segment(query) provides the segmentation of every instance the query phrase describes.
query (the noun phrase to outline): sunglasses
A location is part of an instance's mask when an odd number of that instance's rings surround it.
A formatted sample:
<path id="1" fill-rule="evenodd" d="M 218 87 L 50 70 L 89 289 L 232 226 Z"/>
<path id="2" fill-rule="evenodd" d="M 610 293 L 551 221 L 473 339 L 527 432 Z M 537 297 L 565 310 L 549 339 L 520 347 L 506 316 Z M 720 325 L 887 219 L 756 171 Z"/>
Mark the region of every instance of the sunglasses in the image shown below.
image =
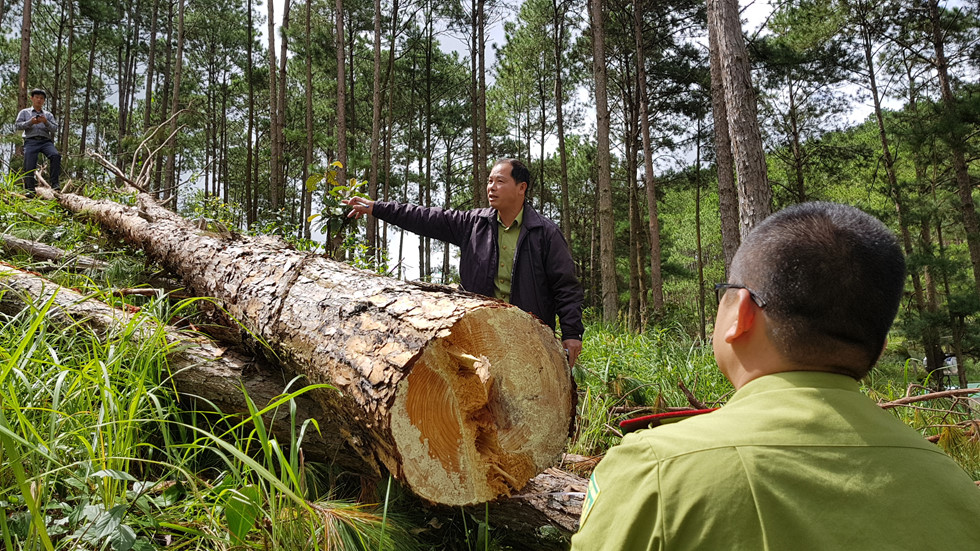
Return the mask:
<path id="1" fill-rule="evenodd" d="M 714 288 L 716 297 L 716 304 L 720 304 L 721 296 L 730 289 L 744 289 L 748 291 L 753 302 L 760 308 L 765 308 L 766 302 L 754 291 L 743 285 L 730 283 L 717 283 Z"/>

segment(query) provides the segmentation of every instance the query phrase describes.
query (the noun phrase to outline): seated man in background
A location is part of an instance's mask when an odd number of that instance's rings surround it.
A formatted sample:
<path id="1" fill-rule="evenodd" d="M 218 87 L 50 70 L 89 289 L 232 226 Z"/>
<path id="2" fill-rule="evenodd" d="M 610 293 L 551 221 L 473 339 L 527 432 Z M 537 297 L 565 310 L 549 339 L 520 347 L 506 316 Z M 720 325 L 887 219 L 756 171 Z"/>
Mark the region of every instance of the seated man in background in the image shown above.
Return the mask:
<path id="1" fill-rule="evenodd" d="M 712 342 L 718 365 L 737 391 L 720 410 L 670 424 L 629 434 L 598 465 L 591 478 L 578 532 L 572 539 L 572 550 L 723 549 L 861 550 L 872 549 L 965 549 L 980 546 L 980 492 L 968 474 L 940 449 L 861 393 L 857 382 L 869 372 L 883 350 L 904 289 L 905 261 L 896 238 L 881 222 L 855 208 L 831 203 L 807 203 L 785 209 L 760 223 L 743 242 L 732 263 L 730 283 L 718 284 L 719 306 Z"/>

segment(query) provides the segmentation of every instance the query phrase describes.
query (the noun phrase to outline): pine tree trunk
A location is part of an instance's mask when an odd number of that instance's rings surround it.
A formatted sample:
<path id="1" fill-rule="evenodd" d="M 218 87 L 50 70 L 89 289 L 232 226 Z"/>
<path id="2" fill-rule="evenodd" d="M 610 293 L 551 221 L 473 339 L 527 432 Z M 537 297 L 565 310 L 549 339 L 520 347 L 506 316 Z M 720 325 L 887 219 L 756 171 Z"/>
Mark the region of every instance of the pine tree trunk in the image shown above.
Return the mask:
<path id="1" fill-rule="evenodd" d="M 593 66 L 595 82 L 597 125 L 598 200 L 599 210 L 600 240 L 601 301 L 603 322 L 614 323 L 618 317 L 618 296 L 614 245 L 615 241 L 615 223 L 612 200 L 611 178 L 610 127 L 610 117 L 607 98 L 607 88 L 604 21 L 604 0 L 589 0 L 590 9 L 593 49 Z"/>
<path id="2" fill-rule="evenodd" d="M 956 130 L 954 124 L 948 144 L 951 152 L 953 169 L 957 186 L 957 194 L 960 200 L 959 208 L 973 270 L 975 288 L 980 294 L 980 216 L 977 212 L 973 198 L 973 184 L 970 177 L 964 149 L 963 136 Z M 943 105 L 947 113 L 955 113 L 957 101 L 951 87 L 947 61 L 945 56 L 943 31 L 940 20 L 937 0 L 929 0 L 928 4 L 935 52 L 934 63 L 938 78 Z"/>
<path id="3" fill-rule="evenodd" d="M 291 0 L 285 0 L 283 7 L 283 16 L 281 26 L 280 54 L 279 59 L 278 78 L 277 107 L 276 111 L 278 124 L 276 128 L 275 137 L 277 144 L 276 148 L 281 158 L 278 164 L 278 171 L 275 177 L 277 187 L 276 192 L 280 207 L 285 207 L 286 195 L 285 190 L 286 184 L 287 164 L 292 157 L 286 155 L 285 142 L 287 84 L 286 79 L 286 68 L 288 53 L 288 44 L 291 4 Z M 296 211 L 288 208 L 287 213 L 291 215 Z"/>
<path id="4" fill-rule="evenodd" d="M 645 67 L 645 51 L 642 30 L 642 8 L 637 2 L 634 6 L 634 27 L 637 61 L 637 78 L 639 98 L 639 106 L 644 166 L 644 182 L 648 215 L 648 228 L 650 244 L 650 272 L 652 307 L 656 317 L 663 312 L 664 302 L 658 203 L 656 192 L 656 184 L 653 169 L 646 72 Z"/>
<path id="5" fill-rule="evenodd" d="M 65 77 L 64 103 L 61 113 L 61 135 L 59 138 L 62 150 L 67 151 L 69 147 L 71 133 L 70 128 L 72 117 L 72 99 L 75 92 L 75 88 L 72 76 L 73 63 L 70 61 L 74 59 L 75 53 L 75 31 L 74 26 L 76 22 L 75 7 L 73 2 L 69 2 L 69 12 L 67 24 L 69 28 L 69 33 L 66 57 L 69 61 L 66 66 Z M 0 5 L 0 14 L 2 14 L 2 5 Z"/>
<path id="6" fill-rule="evenodd" d="M 60 194 L 60 204 L 74 212 L 84 212 L 127 241 L 141 246 L 149 257 L 175 272 L 196 295 L 216 297 L 249 334 L 263 340 L 285 370 L 304 375 L 310 383 L 330 383 L 337 391 L 314 392 L 314 397 L 365 464 L 385 467 L 423 499 L 447 505 L 477 504 L 520 490 L 529 479 L 551 465 L 563 449 L 574 412 L 574 388 L 560 343 L 545 325 L 519 309 L 496 300 L 444 287 L 401 282 L 290 248 L 280 241 L 269 237 L 220 236 L 199 231 L 141 194 L 142 210 L 70 194 Z"/>
<path id="7" fill-rule="evenodd" d="M 347 132 L 347 113 L 345 61 L 344 11 L 343 0 L 335 0 L 335 29 L 337 72 L 337 79 L 336 83 L 337 89 L 337 160 L 343 165 L 338 169 L 337 176 L 339 182 L 347 182 L 348 157 Z"/>
<path id="8" fill-rule="evenodd" d="M 144 102 L 144 113 L 143 130 L 145 131 L 149 129 L 152 119 L 152 98 L 155 67 L 156 44 L 157 40 L 158 24 L 159 0 L 154 0 L 152 11 L 148 58 Z"/>
<path id="9" fill-rule="evenodd" d="M 24 0 L 21 33 L 20 66 L 19 65 L 17 107 L 18 111 L 25 108 L 29 105 L 27 90 L 27 83 L 29 66 L 31 31 L 32 25 L 31 21 L 32 7 L 32 0 Z M 23 147 L 22 143 L 18 143 L 15 147 L 15 156 L 23 156 Z"/>
<path id="10" fill-rule="evenodd" d="M 248 90 L 248 103 L 246 140 L 246 165 L 244 179 L 244 197 L 246 224 L 246 229 L 251 229 L 257 217 L 257 205 L 253 198 L 253 190 L 254 182 L 252 176 L 253 163 L 256 167 L 258 163 L 254 158 L 253 138 L 254 128 L 255 96 L 253 78 L 253 65 L 254 61 L 252 49 L 253 37 L 253 15 L 252 0 L 247 0 L 248 23 L 246 57 L 246 74 Z"/>
<path id="11" fill-rule="evenodd" d="M 277 137 L 279 129 L 283 123 L 278 112 L 279 103 L 277 98 L 278 94 L 276 53 L 275 46 L 276 42 L 275 33 L 274 2 L 268 2 L 268 40 L 269 96 L 270 114 L 269 121 L 270 163 L 269 186 L 270 207 L 275 213 L 280 207 L 281 197 L 279 193 L 280 185 L 279 180 L 281 153 L 278 149 L 279 141 Z"/>
<path id="12" fill-rule="evenodd" d="M 374 0 L 373 29 L 373 54 L 374 62 L 372 96 L 372 128 L 370 150 L 370 166 L 368 182 L 368 195 L 373 200 L 378 200 L 379 156 L 381 127 L 381 111 L 383 99 L 381 76 L 381 57 L 382 9 L 380 0 Z M 366 243 L 372 255 L 376 255 L 378 220 L 371 215 L 366 222 Z"/>
<path id="13" fill-rule="evenodd" d="M 563 58 L 566 33 L 566 15 L 569 4 L 563 0 L 559 5 L 558 0 L 552 0 L 552 5 L 554 20 L 553 38 L 555 70 L 556 77 L 555 85 L 556 125 L 560 166 L 560 193 L 561 197 L 560 212 L 562 234 L 568 243 L 572 242 L 571 227 L 571 215 L 567 161 L 567 154 L 565 144 L 564 111 L 563 107 L 565 93 L 563 87 Z"/>
<path id="14" fill-rule="evenodd" d="M 771 214 L 772 191 L 769 185 L 764 151 L 758 122 L 756 98 L 751 78 L 751 68 L 742 31 L 737 0 L 712 0 L 715 4 L 715 19 L 718 41 L 719 61 L 725 97 L 729 130 L 737 178 L 741 237 L 747 235 L 755 225 Z"/>
<path id="15" fill-rule="evenodd" d="M 486 38 L 485 34 L 487 25 L 486 0 L 477 0 L 477 38 L 478 48 L 477 53 L 478 67 L 477 78 L 478 82 L 477 93 L 477 115 L 479 148 L 480 154 L 477 165 L 477 185 L 481 186 L 486 184 L 489 174 L 488 164 L 489 142 L 486 105 L 487 101 L 486 66 Z M 474 206 L 478 208 L 489 206 L 486 190 L 482 188 L 474 198 Z"/>
<path id="16" fill-rule="evenodd" d="M 89 118 L 91 99 L 91 95 L 95 62 L 94 63 L 99 25 L 98 19 L 93 24 L 91 32 L 91 40 L 88 61 L 85 98 L 82 110 L 82 118 L 80 139 L 79 146 L 79 156 L 84 158 L 86 151 L 87 132 L 89 124 Z M 76 178 L 81 178 L 83 163 L 78 163 L 75 173 Z M 61 147 L 67 151 L 66 143 Z"/>
<path id="17" fill-rule="evenodd" d="M 300 187 L 302 205 L 300 210 L 303 228 L 303 237 L 311 240 L 312 234 L 309 218 L 312 214 L 312 201 L 313 193 L 307 189 L 306 182 L 309 177 L 309 172 L 313 159 L 314 141 L 313 108 L 312 51 L 310 38 L 311 34 L 311 22 L 312 0 L 306 0 L 305 21 L 305 70 L 306 104 L 306 145 L 303 170 L 303 177 Z M 374 162 L 374 157 L 372 153 L 372 162 Z"/>
<path id="18" fill-rule="evenodd" d="M 179 110 L 180 88 L 184 40 L 184 18 L 185 0 L 180 0 L 178 10 L 177 49 L 175 57 L 175 64 L 173 74 L 173 83 L 171 109 L 170 137 L 169 152 L 167 161 L 166 178 L 167 185 L 163 192 L 163 197 L 168 198 L 177 194 L 176 185 L 177 180 L 176 173 L 176 161 L 177 149 L 176 144 L 177 114 Z"/>

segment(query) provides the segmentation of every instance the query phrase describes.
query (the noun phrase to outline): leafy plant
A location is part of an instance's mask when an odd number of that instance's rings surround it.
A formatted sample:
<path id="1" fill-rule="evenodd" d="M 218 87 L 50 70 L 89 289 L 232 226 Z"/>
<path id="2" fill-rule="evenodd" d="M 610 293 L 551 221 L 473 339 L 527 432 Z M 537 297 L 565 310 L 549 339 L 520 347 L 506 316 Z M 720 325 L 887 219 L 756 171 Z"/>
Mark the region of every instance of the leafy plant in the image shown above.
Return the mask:
<path id="1" fill-rule="evenodd" d="M 304 184 L 308 193 L 315 193 L 321 184 L 325 184 L 323 191 L 323 210 L 319 213 L 312 214 L 308 219 L 310 223 L 320 220 L 317 224 L 321 229 L 327 229 L 329 224 L 332 219 L 346 220 L 347 209 L 340 201 L 356 197 L 370 198 L 362 190 L 369 183 L 365 180 L 360 182 L 354 177 L 345 182 L 338 181 L 338 171 L 343 168 L 343 164 L 338 161 L 333 161 L 328 167 L 326 171 L 310 176 Z"/>

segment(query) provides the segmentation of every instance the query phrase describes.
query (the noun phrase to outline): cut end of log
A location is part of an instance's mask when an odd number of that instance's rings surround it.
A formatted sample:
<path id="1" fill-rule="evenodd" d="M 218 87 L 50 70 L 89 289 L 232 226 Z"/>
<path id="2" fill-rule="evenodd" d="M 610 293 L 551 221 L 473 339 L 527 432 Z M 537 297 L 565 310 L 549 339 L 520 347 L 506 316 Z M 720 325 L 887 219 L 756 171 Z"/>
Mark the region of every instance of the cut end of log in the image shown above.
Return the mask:
<path id="1" fill-rule="evenodd" d="M 467 313 L 452 327 L 448 336 L 432 340 L 419 355 L 409 374 L 399 385 L 392 411 L 391 429 L 401 458 L 399 475 L 423 498 L 449 505 L 468 505 L 492 500 L 519 491 L 530 479 L 552 464 L 564 448 L 573 409 L 573 391 L 569 369 L 559 342 L 545 325 L 517 308 L 480 308 Z"/>

